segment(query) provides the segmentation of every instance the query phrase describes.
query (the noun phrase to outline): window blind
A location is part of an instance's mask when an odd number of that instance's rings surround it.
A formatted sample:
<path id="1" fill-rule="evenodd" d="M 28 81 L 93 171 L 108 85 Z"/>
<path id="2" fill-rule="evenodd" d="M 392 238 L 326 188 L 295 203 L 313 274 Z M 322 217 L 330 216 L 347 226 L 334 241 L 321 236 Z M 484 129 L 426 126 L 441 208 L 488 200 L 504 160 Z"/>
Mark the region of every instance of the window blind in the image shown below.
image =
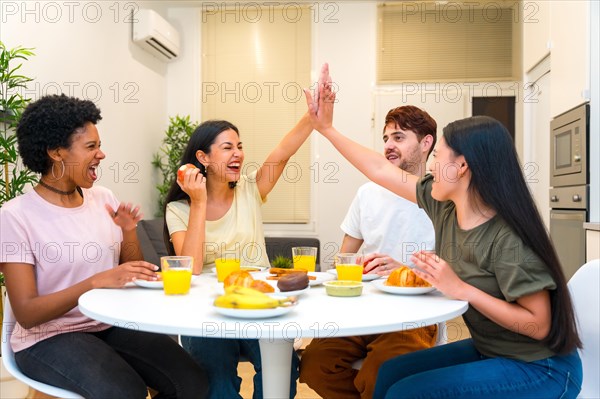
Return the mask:
<path id="1" fill-rule="evenodd" d="M 248 174 L 259 167 L 269 154 L 306 111 L 306 106 L 302 89 L 310 86 L 311 34 L 311 20 L 308 8 L 302 8 L 303 12 L 294 14 L 294 19 L 277 7 L 263 10 L 256 8 L 250 16 L 247 9 L 242 16 L 238 6 L 237 15 L 235 8 L 202 14 L 202 119 L 227 119 L 239 128 L 245 156 L 243 173 Z M 263 222 L 268 223 L 309 223 L 310 217 L 310 137 L 288 163 L 283 174 L 263 207 Z"/>
<path id="2" fill-rule="evenodd" d="M 513 37 L 513 9 L 501 2 L 458 3 L 454 2 L 405 2 L 398 4 L 385 3 L 379 6 L 377 78 L 379 84 L 386 84 L 410 81 L 493 81 L 512 79 L 513 71 L 512 49 Z"/>

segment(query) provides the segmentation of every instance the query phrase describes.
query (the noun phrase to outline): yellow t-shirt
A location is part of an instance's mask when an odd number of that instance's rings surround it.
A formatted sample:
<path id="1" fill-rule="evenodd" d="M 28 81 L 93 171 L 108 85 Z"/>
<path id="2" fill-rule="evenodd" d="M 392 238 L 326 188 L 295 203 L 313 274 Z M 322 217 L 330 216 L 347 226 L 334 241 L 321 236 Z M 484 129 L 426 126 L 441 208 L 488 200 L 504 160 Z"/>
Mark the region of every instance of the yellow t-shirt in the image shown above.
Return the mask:
<path id="1" fill-rule="evenodd" d="M 225 254 L 238 256 L 242 265 L 252 265 L 269 266 L 266 250 L 262 222 L 261 207 L 263 203 L 255 179 L 255 173 L 248 176 L 242 176 L 235 188 L 234 197 L 231 207 L 225 215 L 216 221 L 206 221 L 205 246 L 203 268 L 214 266 L 215 259 Z M 180 231 L 187 231 L 190 209 L 187 200 L 171 201 L 166 207 L 166 222 L 170 234 Z"/>

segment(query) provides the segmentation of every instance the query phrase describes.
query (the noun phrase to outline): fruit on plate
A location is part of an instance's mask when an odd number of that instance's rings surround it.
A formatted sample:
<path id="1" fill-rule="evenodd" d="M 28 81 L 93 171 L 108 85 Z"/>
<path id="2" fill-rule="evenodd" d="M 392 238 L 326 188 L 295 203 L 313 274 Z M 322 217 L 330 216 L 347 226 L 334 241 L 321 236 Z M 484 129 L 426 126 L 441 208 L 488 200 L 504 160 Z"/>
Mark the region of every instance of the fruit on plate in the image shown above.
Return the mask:
<path id="1" fill-rule="evenodd" d="M 186 164 L 185 164 L 180 167 L 177 172 L 177 179 L 179 182 L 183 182 L 184 177 L 187 170 L 190 169 L 196 169 L 196 166 L 190 163 Z"/>
<path id="2" fill-rule="evenodd" d="M 293 306 L 296 302 L 296 297 L 289 297 L 281 299 L 269 296 L 259 291 L 252 288 L 236 286 L 230 286 L 225 289 L 225 294 L 218 297 L 214 300 L 214 305 L 218 307 L 242 309 L 270 309 L 282 306 Z"/>

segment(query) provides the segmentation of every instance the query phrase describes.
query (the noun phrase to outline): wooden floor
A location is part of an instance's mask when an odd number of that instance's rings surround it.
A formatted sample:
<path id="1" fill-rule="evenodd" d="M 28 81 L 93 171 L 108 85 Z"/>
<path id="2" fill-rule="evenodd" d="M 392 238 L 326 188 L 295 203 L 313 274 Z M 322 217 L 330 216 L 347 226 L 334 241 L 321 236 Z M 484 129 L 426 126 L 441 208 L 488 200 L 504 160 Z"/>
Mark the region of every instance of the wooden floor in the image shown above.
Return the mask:
<path id="1" fill-rule="evenodd" d="M 254 370 L 249 362 L 244 362 L 239 365 L 238 372 L 243 380 L 241 390 L 241 394 L 244 399 L 252 399 L 253 387 L 252 378 L 254 374 Z M 448 343 L 468 338 L 469 334 L 465 325 L 461 317 L 451 320 L 446 323 L 447 332 L 446 334 Z M 318 399 L 321 397 L 306 385 L 302 383 L 298 383 L 296 399 Z M 45 395 L 31 389 L 28 399 L 52 399 L 52 397 Z M 309 340 L 305 340 L 304 345 L 308 344 Z M 6 398 L 2 398 L 0 394 L 0 399 L 8 399 Z"/>

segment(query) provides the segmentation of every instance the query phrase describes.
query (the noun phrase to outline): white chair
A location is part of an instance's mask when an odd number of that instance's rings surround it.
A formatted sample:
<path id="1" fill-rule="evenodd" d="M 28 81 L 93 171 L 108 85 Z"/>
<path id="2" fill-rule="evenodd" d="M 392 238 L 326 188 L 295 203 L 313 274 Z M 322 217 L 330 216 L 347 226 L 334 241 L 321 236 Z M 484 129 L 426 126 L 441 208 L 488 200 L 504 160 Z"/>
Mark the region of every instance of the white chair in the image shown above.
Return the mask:
<path id="1" fill-rule="evenodd" d="M 46 384 L 32 379 L 23 374 L 19 369 L 14 357 L 14 353 L 10 344 L 10 336 L 14 328 L 15 320 L 7 295 L 4 305 L 4 313 L 1 343 L 2 360 L 7 371 L 16 379 L 28 385 L 32 388 L 38 391 L 58 398 L 79 399 L 83 399 L 83 397 L 73 392 Z"/>
<path id="2" fill-rule="evenodd" d="M 568 287 L 572 296 L 573 304 L 577 317 L 579 334 L 584 347 L 579 351 L 583 366 L 583 380 L 582 389 L 578 397 L 583 398 L 600 398 L 600 292 L 600 259 L 595 259 L 583 265 L 573 276 L 568 283 Z"/>

